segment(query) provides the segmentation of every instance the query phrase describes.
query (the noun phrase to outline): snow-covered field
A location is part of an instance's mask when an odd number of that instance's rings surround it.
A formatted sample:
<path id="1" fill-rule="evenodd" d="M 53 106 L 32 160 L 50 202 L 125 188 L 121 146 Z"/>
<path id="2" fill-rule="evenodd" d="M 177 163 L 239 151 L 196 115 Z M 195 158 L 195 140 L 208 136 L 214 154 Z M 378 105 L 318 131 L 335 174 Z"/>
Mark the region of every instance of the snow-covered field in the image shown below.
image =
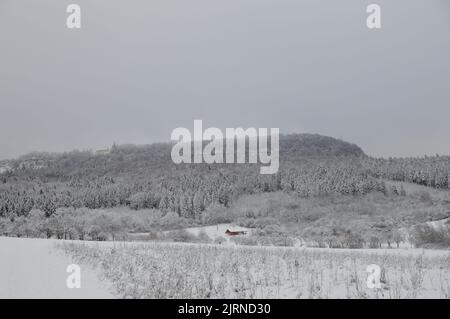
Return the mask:
<path id="1" fill-rule="evenodd" d="M 241 246 L 150 242 L 144 243 L 65 243 L 60 247 L 82 264 L 99 265 L 102 274 L 111 281 L 117 295 L 123 298 L 450 298 L 450 250 L 394 249 L 354 250 L 344 249 L 296 248 Z M 372 264 L 379 265 L 381 272 L 380 277 L 381 289 L 372 289 L 367 286 L 367 267 Z"/>
<path id="2" fill-rule="evenodd" d="M 6 238 L 0 238 L 0 298 L 109 298 L 114 296 L 121 298 L 420 298 L 450 298 L 450 250 L 397 249 L 352 250 L 348 249 L 257 247 L 222 245 L 149 242 L 96 242 Z M 73 263 L 80 264 L 82 271 L 82 289 L 70 289 L 66 287 L 66 266 Z M 380 265 L 382 289 L 367 288 L 367 267 L 370 263 Z M 223 231 L 211 228 L 209 236 Z"/>
<path id="3" fill-rule="evenodd" d="M 216 224 L 218 225 L 206 226 L 186 228 L 187 231 L 194 235 L 198 236 L 202 232 L 206 233 L 210 239 L 215 240 L 218 238 L 222 238 L 226 241 L 224 242 L 229 244 L 234 243 L 230 240 L 232 237 L 225 234 L 226 230 L 235 231 L 245 231 L 248 233 L 245 235 L 238 235 L 241 237 L 245 237 L 251 235 L 251 229 L 243 227 L 238 226 L 233 224 Z"/>
<path id="4" fill-rule="evenodd" d="M 216 224 L 218 225 L 206 226 L 198 227 L 186 228 L 186 231 L 187 230 L 195 235 L 197 235 L 202 231 L 206 233 L 210 238 L 214 239 L 220 236 L 224 237 L 226 236 L 225 232 L 227 231 L 225 230 L 236 231 L 250 231 L 250 229 L 232 224 Z"/>
<path id="5" fill-rule="evenodd" d="M 66 284 L 67 277 L 71 274 L 66 272 L 67 266 L 73 263 L 73 260 L 67 255 L 56 249 L 55 244 L 56 240 L 32 239 L 8 238 L 0 237 L 0 298 L 66 298 L 70 299 L 75 298 L 113 298 L 106 283 L 99 280 L 98 273 L 90 266 L 84 265 L 81 270 L 81 288 L 75 288 L 69 289 Z"/>

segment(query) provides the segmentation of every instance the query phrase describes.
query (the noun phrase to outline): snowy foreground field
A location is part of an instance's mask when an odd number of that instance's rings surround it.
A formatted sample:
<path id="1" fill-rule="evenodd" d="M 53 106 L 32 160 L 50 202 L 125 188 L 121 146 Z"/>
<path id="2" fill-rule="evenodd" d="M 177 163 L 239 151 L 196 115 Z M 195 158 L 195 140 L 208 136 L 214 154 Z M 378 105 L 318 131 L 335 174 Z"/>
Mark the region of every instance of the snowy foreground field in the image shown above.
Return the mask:
<path id="1" fill-rule="evenodd" d="M 435 250 L 345 250 L 290 248 L 203 245 L 197 244 L 143 243 L 65 243 L 59 247 L 81 264 L 97 265 L 103 276 L 111 280 L 116 296 L 124 298 L 420 298 L 450 298 L 450 252 Z M 367 289 L 367 268 L 368 264 L 378 264 L 382 270 L 382 289 Z"/>
<path id="2" fill-rule="evenodd" d="M 396 249 L 362 250 L 230 246 L 191 244 L 155 243 L 92 242 L 0 238 L 0 297 L 12 297 L 107 298 L 112 296 L 119 298 L 450 298 L 450 252 L 443 250 Z M 81 289 L 66 288 L 66 266 L 74 262 L 81 266 Z M 366 286 L 368 264 L 378 264 L 382 270 L 381 278 L 382 288 L 373 290 Z"/>
<path id="3" fill-rule="evenodd" d="M 67 278 L 70 274 L 66 272 L 67 266 L 73 263 L 72 259 L 56 248 L 56 240 L 32 239 L 10 238 L 0 237 L 0 298 L 68 298 L 72 299 L 77 298 L 111 298 L 115 297 L 109 291 L 107 282 L 103 282 L 97 277 L 98 271 L 87 265 L 83 267 L 82 278 L 82 289 L 68 289 L 66 283 Z"/>

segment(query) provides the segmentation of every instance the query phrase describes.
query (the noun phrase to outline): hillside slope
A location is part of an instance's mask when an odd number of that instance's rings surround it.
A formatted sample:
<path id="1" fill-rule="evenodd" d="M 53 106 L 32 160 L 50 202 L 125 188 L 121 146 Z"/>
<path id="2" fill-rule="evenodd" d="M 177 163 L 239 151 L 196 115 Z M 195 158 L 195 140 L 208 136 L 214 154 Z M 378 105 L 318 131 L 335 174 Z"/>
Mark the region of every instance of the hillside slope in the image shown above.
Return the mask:
<path id="1" fill-rule="evenodd" d="M 376 159 L 368 157 L 358 146 L 334 138 L 313 134 L 293 134 L 280 137 L 280 167 L 278 173 L 271 175 L 260 175 L 260 164 L 174 164 L 170 156 L 172 143 L 161 143 L 143 146 L 129 145 L 115 145 L 109 150 L 95 153 L 77 151 L 60 154 L 33 153 L 7 163 L 12 169 L 0 175 L 0 217 L 13 218 L 19 216 L 28 216 L 32 209 L 39 209 L 49 217 L 62 207 L 87 208 L 95 209 L 127 206 L 133 209 L 156 209 L 164 213 L 171 212 L 188 219 L 201 219 L 207 209 L 217 210 L 217 206 L 228 207 L 242 195 L 281 191 L 305 198 L 332 194 L 343 195 L 363 195 L 373 192 L 401 194 L 402 189 L 391 191 L 386 185 L 385 180 L 414 183 L 434 188 L 449 189 L 450 158 L 445 156 L 408 159 Z"/>

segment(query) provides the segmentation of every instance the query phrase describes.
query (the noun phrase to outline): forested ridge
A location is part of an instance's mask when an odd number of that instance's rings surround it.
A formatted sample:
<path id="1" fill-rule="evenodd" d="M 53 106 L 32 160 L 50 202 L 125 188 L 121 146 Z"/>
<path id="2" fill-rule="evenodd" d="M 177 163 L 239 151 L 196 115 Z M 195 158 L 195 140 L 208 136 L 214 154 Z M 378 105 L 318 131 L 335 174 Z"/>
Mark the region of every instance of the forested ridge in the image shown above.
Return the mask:
<path id="1" fill-rule="evenodd" d="M 280 169 L 276 175 L 263 175 L 259 173 L 260 164 L 174 164 L 170 159 L 171 143 L 161 143 L 144 146 L 126 145 L 114 145 L 107 154 L 97 154 L 87 151 L 76 151 L 60 154 L 33 153 L 8 162 L 12 169 L 0 175 L 0 217 L 27 216 L 32 209 L 39 209 L 49 216 L 61 207 L 110 208 L 120 206 L 127 206 L 133 209 L 155 208 L 165 212 L 174 212 L 181 217 L 197 219 L 210 205 L 220 205 L 227 207 L 240 196 L 247 194 L 281 191 L 307 197 L 331 194 L 362 195 L 375 191 L 386 192 L 385 180 L 404 181 L 437 188 L 448 188 L 448 176 L 450 165 L 450 158 L 446 156 L 415 158 L 380 159 L 368 157 L 358 146 L 329 137 L 310 134 L 280 135 Z"/>

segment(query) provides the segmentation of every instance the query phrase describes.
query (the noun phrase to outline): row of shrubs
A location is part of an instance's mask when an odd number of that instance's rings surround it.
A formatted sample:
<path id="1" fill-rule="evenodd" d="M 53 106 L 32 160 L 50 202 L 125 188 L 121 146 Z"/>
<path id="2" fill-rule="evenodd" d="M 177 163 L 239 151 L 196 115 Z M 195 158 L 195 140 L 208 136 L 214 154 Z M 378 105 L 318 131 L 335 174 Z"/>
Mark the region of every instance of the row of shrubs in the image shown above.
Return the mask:
<path id="1" fill-rule="evenodd" d="M 416 247 L 431 248 L 450 247 L 450 218 L 446 223 L 436 227 L 434 227 L 428 224 L 424 224 L 413 227 L 411 234 L 411 238 L 416 246 Z"/>
<path id="2" fill-rule="evenodd" d="M 227 239 L 220 237 L 214 240 L 208 237 L 206 233 L 200 232 L 197 236 L 183 229 L 187 227 L 198 226 L 194 221 L 179 216 L 175 213 L 163 213 L 157 210 L 109 212 L 83 209 L 60 208 L 51 217 L 39 210 L 32 210 L 28 216 L 18 217 L 13 220 L 0 217 L 0 235 L 19 237 L 31 237 L 104 241 L 109 240 L 159 240 L 179 242 L 208 243 L 222 244 Z M 293 246 L 297 238 L 308 238 L 307 246 L 338 248 L 364 248 L 397 247 L 403 242 L 409 242 L 417 247 L 450 247 L 450 226 L 449 221 L 439 227 L 432 227 L 428 224 L 423 223 L 413 227 L 407 232 L 378 227 L 381 232 L 374 233 L 363 228 L 355 229 L 319 228 L 314 226 L 314 233 L 307 234 L 280 226 L 275 218 L 268 216 L 256 218 L 238 218 L 237 223 L 241 226 L 248 227 L 253 229 L 250 236 L 237 236 L 230 239 L 237 244 L 246 245 Z M 220 220 L 221 216 L 226 214 L 223 210 L 215 209 L 208 220 L 197 222 L 206 223 L 227 222 L 230 220 Z M 171 231 L 163 230 L 178 229 Z"/>

